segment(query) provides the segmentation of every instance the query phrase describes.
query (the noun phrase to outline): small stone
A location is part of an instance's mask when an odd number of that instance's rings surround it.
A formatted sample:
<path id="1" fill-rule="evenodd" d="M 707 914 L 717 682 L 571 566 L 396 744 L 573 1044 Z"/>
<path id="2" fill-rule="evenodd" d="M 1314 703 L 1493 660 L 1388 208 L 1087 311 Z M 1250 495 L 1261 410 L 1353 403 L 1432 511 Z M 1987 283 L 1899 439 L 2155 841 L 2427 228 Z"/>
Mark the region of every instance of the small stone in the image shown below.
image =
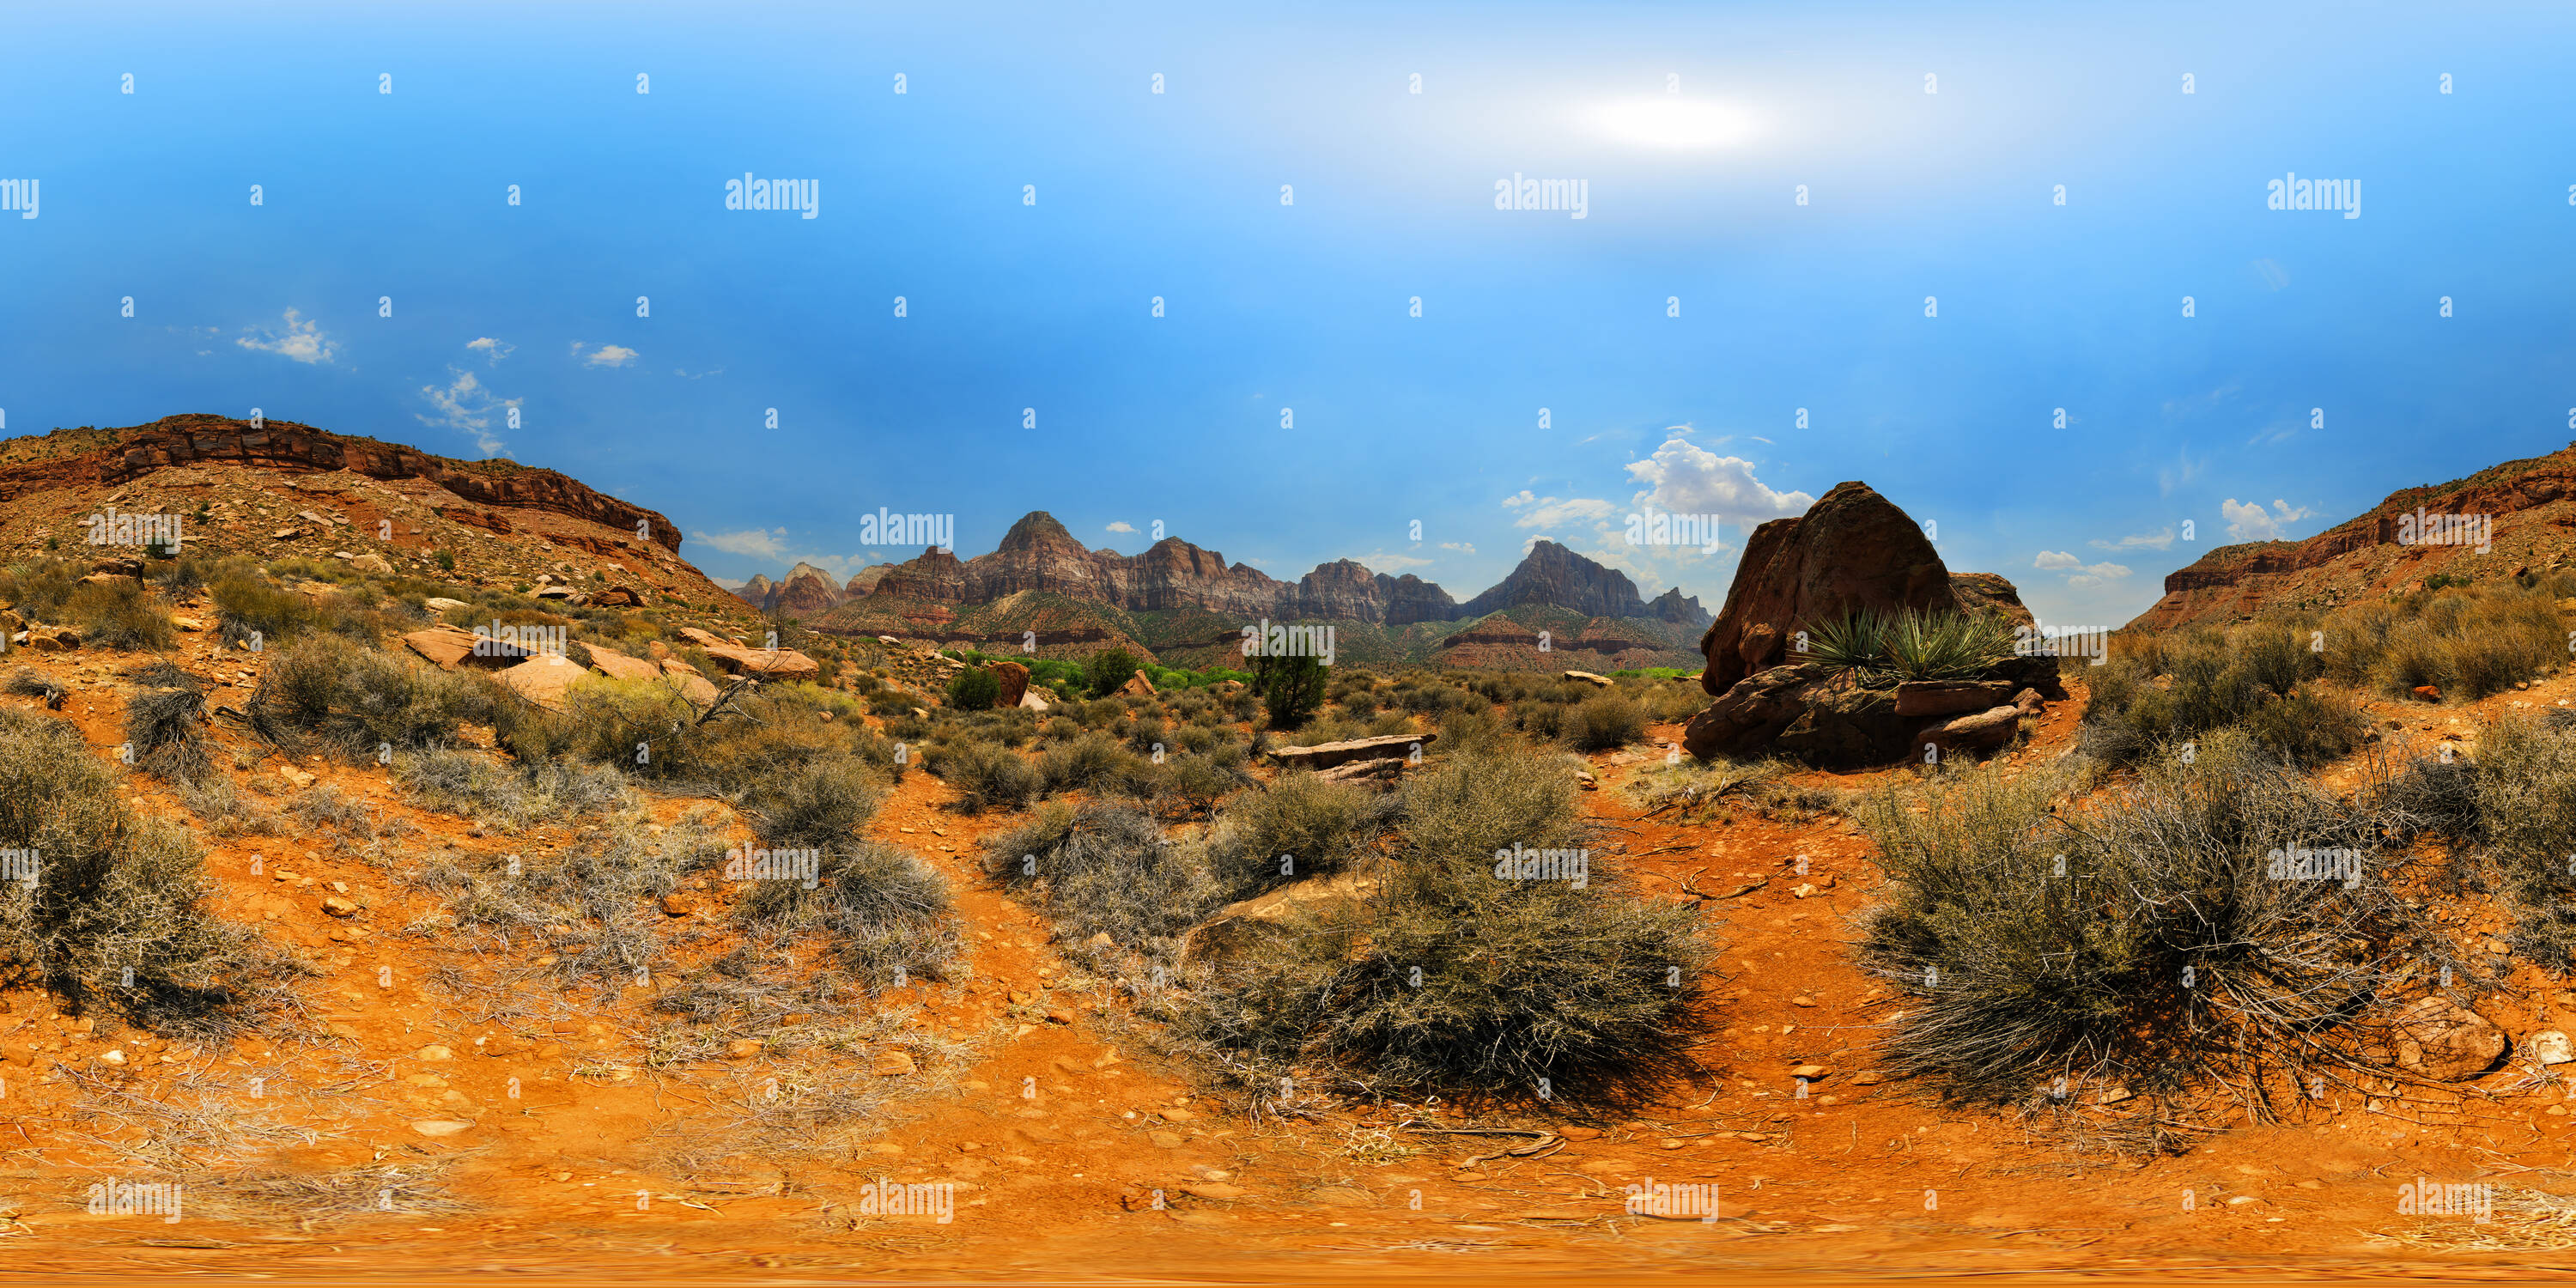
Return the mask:
<path id="1" fill-rule="evenodd" d="M 1155 1130 L 1148 1133 L 1149 1140 L 1156 1146 L 1167 1149 L 1179 1148 L 1186 1142 L 1180 1134 L 1167 1130 Z"/>
<path id="2" fill-rule="evenodd" d="M 1045 1013 L 1047 1020 L 1052 1023 L 1069 1025 L 1074 1022 L 1075 1016 L 1071 1010 L 1060 1007 L 1048 1009 Z"/>
<path id="3" fill-rule="evenodd" d="M 2559 1065 L 2576 1061 L 2576 1045 L 2564 1031 L 2546 1030 L 2532 1033 L 2524 1042 L 2525 1052 L 2544 1065 Z"/>
<path id="4" fill-rule="evenodd" d="M 1819 1004 L 1813 998 L 1802 995 L 1792 997 L 1791 1001 L 1793 1006 L 1812 1008 Z"/>
<path id="5" fill-rule="evenodd" d="M 1866 1070 L 1853 1076 L 1851 1083 L 1855 1086 L 1871 1086 L 1878 1085 L 1884 1081 L 1884 1075 L 1878 1070 Z"/>
<path id="6" fill-rule="evenodd" d="M 665 915 L 673 917 L 686 917 L 696 911 L 699 905 L 696 897 L 688 893 L 675 891 L 664 895 L 659 903 Z"/>
<path id="7" fill-rule="evenodd" d="M 893 1077 L 907 1076 L 917 1071 L 916 1061 L 909 1053 L 898 1049 L 885 1049 L 876 1053 L 873 1064 L 873 1070 L 878 1076 Z"/>
<path id="8" fill-rule="evenodd" d="M 113 1065 L 123 1065 L 126 1061 L 126 1057 L 122 1051 L 112 1049 L 100 1055 L 99 1059 L 105 1063 Z"/>
<path id="9" fill-rule="evenodd" d="M 443 1045 L 432 1044 L 419 1049 L 415 1054 L 416 1059 L 433 1062 L 446 1061 L 454 1058 L 451 1049 Z"/>
<path id="10" fill-rule="evenodd" d="M 1175 1106 L 1165 1108 L 1159 1111 L 1162 1117 L 1168 1121 L 1177 1122 L 1188 1122 L 1196 1119 L 1197 1115 L 1188 1109 Z"/>
<path id="11" fill-rule="evenodd" d="M 280 777 L 297 788 L 310 787 L 316 780 L 315 775 L 291 765 L 280 766 L 279 773 Z"/>
<path id="12" fill-rule="evenodd" d="M 725 1051 L 727 1059 L 738 1061 L 750 1059 L 759 1055 L 764 1047 L 758 1039 L 744 1038 L 730 1041 L 726 1044 Z"/>
<path id="13" fill-rule="evenodd" d="M 453 1136 L 469 1129 L 473 1126 L 472 1122 L 451 1120 L 419 1120 L 409 1124 L 412 1130 L 424 1136 L 438 1138 Z"/>
<path id="14" fill-rule="evenodd" d="M 1803 1064 L 1795 1067 L 1790 1071 L 1792 1077 L 1810 1080 L 1822 1079 L 1831 1075 L 1831 1067 L 1813 1064 Z"/>
<path id="15" fill-rule="evenodd" d="M 360 910 L 359 905 L 353 901 L 338 895 L 324 897 L 320 904 L 321 908 L 326 914 L 338 918 L 345 918 L 353 916 Z"/>

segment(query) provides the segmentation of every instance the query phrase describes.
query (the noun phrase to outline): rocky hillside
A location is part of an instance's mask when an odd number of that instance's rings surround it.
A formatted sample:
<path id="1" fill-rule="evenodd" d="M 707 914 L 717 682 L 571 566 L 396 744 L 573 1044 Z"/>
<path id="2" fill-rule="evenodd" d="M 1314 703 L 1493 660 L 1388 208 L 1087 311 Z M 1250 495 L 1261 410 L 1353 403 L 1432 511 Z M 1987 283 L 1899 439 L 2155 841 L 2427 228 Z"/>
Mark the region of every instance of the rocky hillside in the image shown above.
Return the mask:
<path id="1" fill-rule="evenodd" d="M 500 460 L 469 462 L 291 422 L 269 421 L 262 426 L 209 414 L 186 414 L 131 427 L 70 429 L 0 441 L 0 548 L 26 556 L 45 551 L 133 556 L 138 548 L 88 545 L 91 515 L 170 516 L 177 520 L 183 550 L 243 554 L 265 562 L 296 556 L 317 560 L 381 561 L 387 572 L 476 585 L 533 585 L 543 581 L 631 591 L 639 604 L 686 607 L 719 619 L 747 617 L 737 599 L 679 556 L 680 528 L 660 513 L 606 495 L 558 472 Z"/>
<path id="2" fill-rule="evenodd" d="M 2563 566 L 2576 556 L 2576 443 L 2568 448 L 2545 456 L 2506 462 L 2460 480 L 2394 492 L 2372 510 L 2300 542 L 2273 541 L 2221 546 L 2165 578 L 2165 596 L 2129 625 L 2149 629 L 2249 619 L 2265 609 L 2323 608 L 2420 586 L 2431 576 L 2474 581 Z M 2473 540 L 2479 522 L 2485 524 L 2485 551 Z M 2443 521 L 2465 516 L 2469 526 Z M 2468 544 L 2448 539 L 2470 536 Z"/>

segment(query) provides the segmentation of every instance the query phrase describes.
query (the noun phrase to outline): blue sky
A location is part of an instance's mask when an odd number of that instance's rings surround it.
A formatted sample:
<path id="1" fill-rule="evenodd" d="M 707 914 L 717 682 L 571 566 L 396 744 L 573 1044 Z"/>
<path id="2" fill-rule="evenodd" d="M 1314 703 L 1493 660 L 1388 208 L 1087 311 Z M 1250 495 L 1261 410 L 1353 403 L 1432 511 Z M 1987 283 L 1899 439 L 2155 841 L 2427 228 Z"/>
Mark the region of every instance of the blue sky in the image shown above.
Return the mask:
<path id="1" fill-rule="evenodd" d="M 2163 574 L 2236 537 L 2307 536 L 2405 486 L 2444 480 L 2576 438 L 2567 284 L 2576 254 L 2576 85 L 2562 69 L 2576 14 L 2530 6 L 2372 6 L 1324 5 L 952 6 L 265 5 L 223 17 L 172 5 L 0 10 L 0 177 L 40 181 L 39 218 L 0 214 L 0 404 L 10 433 L 252 408 L 336 430 L 549 466 L 672 515 L 699 565 L 729 581 L 808 559 L 841 572 L 918 552 L 861 546 L 857 517 L 876 508 L 955 514 L 960 553 L 983 552 L 1026 510 L 1050 509 L 1084 542 L 1137 552 L 1163 529 L 1287 579 L 1341 556 L 1473 595 L 1544 535 L 1717 607 L 1746 528 L 1858 477 L 1930 523 L 1951 566 L 2006 574 L 2047 621 L 2119 625 L 2156 599 Z M 1723 517 L 1723 550 L 1629 547 L 1621 521 L 1642 506 Z M 2288 175 L 2358 181 L 2360 216 L 2266 209 L 2266 182 Z M 818 215 L 725 209 L 724 181 L 744 174 L 815 181 Z M 1517 175 L 1584 182 L 1585 213 L 1495 209 L 1495 181 Z"/>

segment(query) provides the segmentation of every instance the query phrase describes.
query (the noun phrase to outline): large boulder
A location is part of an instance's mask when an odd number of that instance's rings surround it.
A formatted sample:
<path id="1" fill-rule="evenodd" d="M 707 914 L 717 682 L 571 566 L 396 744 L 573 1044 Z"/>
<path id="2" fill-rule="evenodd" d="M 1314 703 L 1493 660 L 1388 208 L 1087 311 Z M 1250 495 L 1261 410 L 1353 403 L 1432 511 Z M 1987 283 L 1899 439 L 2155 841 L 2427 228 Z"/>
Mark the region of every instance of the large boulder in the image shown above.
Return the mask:
<path id="1" fill-rule="evenodd" d="M 1752 755 L 1767 747 L 1806 711 L 1805 691 L 1833 674 L 1836 669 L 1823 663 L 1814 662 L 1769 668 L 1739 681 L 1685 724 L 1684 749 L 1697 758 Z"/>
<path id="2" fill-rule="evenodd" d="M 591 674 L 588 669 L 560 655 L 543 654 L 499 672 L 495 678 L 529 701 L 549 711 L 562 711 L 570 685 Z"/>
<path id="3" fill-rule="evenodd" d="M 407 648 L 445 671 L 454 671 L 463 666 L 496 669 L 518 665 L 535 655 L 535 651 L 497 638 L 447 626 L 438 626 L 405 634 L 400 638 Z"/>
<path id="4" fill-rule="evenodd" d="M 1684 725 L 1683 747 L 1696 758 L 1753 757 L 1777 752 L 1818 768 L 1849 769 L 1889 764 L 1919 756 L 1927 742 L 1946 752 L 1991 750 L 2011 742 L 2022 716 L 2034 708 L 2014 704 L 2015 695 L 2031 688 L 1984 681 L 1866 686 L 1855 672 L 1818 661 L 1769 668 L 1742 680 Z M 1960 715 L 1962 701 L 1972 702 L 1976 709 Z"/>
<path id="5" fill-rule="evenodd" d="M 809 656 L 792 649 L 758 649 L 729 645 L 703 646 L 705 653 L 722 668 L 735 675 L 749 675 L 767 682 L 813 680 L 820 675 L 819 664 Z"/>
<path id="6" fill-rule="evenodd" d="M 1964 606 L 1941 559 L 1914 520 L 1862 482 L 1838 483 L 1802 516 L 1765 522 L 1750 535 L 1722 611 L 1701 638 L 1700 648 L 1707 661 L 1701 684 L 1711 695 L 1724 695 L 1741 679 L 1781 662 L 1786 644 L 1800 630 L 1838 620 L 1852 611 L 1960 611 Z"/>
<path id="7" fill-rule="evenodd" d="M 1000 686 L 994 706 L 1004 709 L 1019 707 L 1026 692 L 1031 672 L 1024 664 L 1002 661 L 989 664 L 987 669 L 993 672 Z"/>
<path id="8" fill-rule="evenodd" d="M 589 655 L 592 666 L 610 677 L 623 680 L 640 679 L 657 679 L 662 673 L 662 668 L 654 663 L 640 659 L 597 645 L 584 645 Z"/>

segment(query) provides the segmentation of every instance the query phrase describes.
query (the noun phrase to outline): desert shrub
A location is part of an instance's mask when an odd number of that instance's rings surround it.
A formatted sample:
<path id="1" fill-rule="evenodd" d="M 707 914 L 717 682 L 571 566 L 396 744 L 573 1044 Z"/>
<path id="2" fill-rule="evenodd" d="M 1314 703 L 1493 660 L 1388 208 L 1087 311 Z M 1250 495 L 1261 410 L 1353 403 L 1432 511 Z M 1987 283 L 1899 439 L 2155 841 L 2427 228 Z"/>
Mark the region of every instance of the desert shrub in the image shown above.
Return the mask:
<path id="1" fill-rule="evenodd" d="M 1038 767 L 1047 795 L 1076 790 L 1099 792 L 1122 790 L 1142 780 L 1145 763 L 1106 734 L 1088 733 L 1079 738 L 1050 748 L 1040 758 Z"/>
<path id="2" fill-rule="evenodd" d="M 2520 911 L 2520 923 L 2514 936 L 2515 946 L 2553 970 L 2566 970 L 2576 947 L 2576 877 L 2569 857 L 2576 854 L 2576 735 L 2526 718 L 2502 721 L 2485 732 L 2475 759 L 2477 825 Z"/>
<path id="3" fill-rule="evenodd" d="M 1458 754 L 1502 751 L 1511 746 L 1513 739 L 1510 723 L 1493 709 L 1480 703 L 1445 713 L 1439 722 L 1436 749 L 1445 753 Z"/>
<path id="4" fill-rule="evenodd" d="M 1015 810 L 1024 808 L 1045 790 L 1046 782 L 1038 767 L 1014 752 L 987 742 L 934 745 L 925 755 L 925 767 L 960 793 L 958 808 L 967 814 L 979 814 L 988 810 Z"/>
<path id="5" fill-rule="evenodd" d="M 139 581 L 120 577 L 82 584 L 67 601 L 63 611 L 81 627 L 85 643 L 122 651 L 171 649 L 176 639 L 176 627 L 166 605 Z"/>
<path id="6" fill-rule="evenodd" d="M 1243 760 L 1239 745 L 1227 744 L 1235 753 L 1230 762 L 1213 755 L 1185 753 L 1172 756 L 1150 777 L 1147 794 L 1149 810 L 1158 818 L 1175 819 L 1206 818 L 1224 798 L 1253 783 L 1253 777 L 1242 768 Z"/>
<path id="7" fill-rule="evenodd" d="M 24 667 L 18 667 L 11 672 L 2 688 L 11 695 L 42 700 L 50 707 L 59 708 L 63 698 L 70 690 L 63 683 Z"/>
<path id="8" fill-rule="evenodd" d="M 1580 752 L 1598 752 L 1624 746 L 1644 736 L 1645 720 L 1643 711 L 1633 700 L 1614 692 L 1599 694 L 1565 711 L 1561 731 L 1563 739 Z"/>
<path id="9" fill-rule="evenodd" d="M 60 560 L 46 559 L 37 562 L 15 566 L 0 575 L 0 596 L 30 621 L 67 622 L 66 606 L 82 585 L 70 564 Z"/>
<path id="10" fill-rule="evenodd" d="M 1665 680 L 1640 685 L 1634 692 L 1650 723 L 1674 723 L 1685 721 L 1710 705 L 1711 700 L 1695 680 L 1684 682 Z"/>
<path id="11" fill-rule="evenodd" d="M 1803 656 L 1792 653 L 1794 660 L 1815 660 L 1893 681 L 1975 677 L 2013 653 L 2009 625 L 2000 617 L 1982 613 L 1933 613 L 1907 609 L 1890 615 L 1863 609 L 1836 619 L 1813 624 L 1807 630 L 1808 652 Z"/>
<path id="12" fill-rule="evenodd" d="M 761 927 L 812 931 L 825 935 L 838 962 L 873 993 L 905 985 L 916 979 L 944 978 L 963 951 L 965 941 L 945 879 L 914 855 L 875 842 L 840 843 L 824 849 L 816 866 L 817 888 L 809 890 L 794 880 L 756 880 L 736 905 L 736 918 Z"/>
<path id="13" fill-rule="evenodd" d="M 1140 754 L 1150 755 L 1157 750 L 1167 750 L 1171 736 L 1169 728 L 1159 714 L 1149 712 L 1128 723 L 1126 742 L 1129 749 Z"/>
<path id="14" fill-rule="evenodd" d="M 2242 726 L 2279 755 L 2306 766 L 2339 758 L 2358 746 L 2367 730 L 2366 720 L 2346 696 L 2320 689 L 2307 676 L 2322 673 L 2310 653 L 2280 644 L 2293 637 L 2285 628 L 2265 625 L 2230 633 L 2204 628 L 2114 648 L 2109 661 L 2094 671 L 2079 743 L 2088 754 L 2114 764 L 2131 763 L 2157 754 L 2162 747 Z"/>
<path id="15" fill-rule="evenodd" d="M 597 980 L 603 989 L 627 987 L 639 969 L 657 970 L 666 963 L 660 926 L 665 916 L 655 901 L 677 888 L 686 875 L 719 867 L 726 850 L 721 832 L 696 819 L 656 836 L 638 814 L 622 816 L 597 834 L 584 837 L 552 859 L 529 862 L 516 886 L 496 883 L 466 887 L 465 899 L 481 901 L 456 912 L 460 925 L 485 917 L 485 925 L 561 925 L 548 942 L 559 953 L 555 971 L 566 978 Z"/>
<path id="16" fill-rule="evenodd" d="M 760 840 L 772 848 L 819 849 L 849 844 L 856 830 L 874 815 L 883 795 L 868 767 L 852 757 L 825 756 L 753 783 L 743 789 L 739 804 Z"/>
<path id="17" fill-rule="evenodd" d="M 344 795 L 335 788 L 327 785 L 317 785 L 303 790 L 287 803 L 285 811 L 300 827 L 302 834 L 311 835 L 326 831 L 336 831 L 355 839 L 373 839 L 374 832 L 371 813 L 365 805 Z"/>
<path id="18" fill-rule="evenodd" d="M 150 689 L 136 693 L 126 704 L 124 735 L 138 769 L 157 778 L 176 783 L 197 781 L 212 771 L 213 765 L 203 727 L 206 707 L 204 694 L 192 686 Z"/>
<path id="19" fill-rule="evenodd" d="M 491 722 L 506 704 L 494 683 L 482 675 L 443 672 L 329 635 L 318 634 L 297 641 L 274 655 L 246 707 L 252 726 L 275 745 L 292 748 L 313 744 L 350 759 L 374 757 L 384 745 L 403 750 L 436 745 L 452 737 L 460 723 Z"/>
<path id="20" fill-rule="evenodd" d="M 948 684 L 945 697 L 947 708 L 958 712 L 991 710 L 999 697 L 1001 687 L 999 678 L 993 671 L 980 667 L 972 667 L 954 677 Z"/>
<path id="21" fill-rule="evenodd" d="M 1555 741 L 1562 733 L 1565 708 L 1559 704 L 1540 698 L 1530 698 L 1515 703 L 1512 712 L 1515 726 L 1535 739 Z"/>
<path id="22" fill-rule="evenodd" d="M 1254 1069 L 1333 1064 L 1398 1087 L 1458 1087 L 1518 1099 L 1536 1098 L 1545 1079 L 1555 1094 L 1614 1091 L 1670 1075 L 1684 1064 L 1692 1026 L 1684 1021 L 1708 957 L 1692 907 L 1642 896 L 1606 870 L 1585 867 L 1579 880 L 1500 877 L 1491 841 L 1507 832 L 1524 841 L 1581 842 L 1569 799 L 1559 803 L 1541 780 L 1564 786 L 1564 776 L 1544 757 L 1460 756 L 1419 780 L 1406 793 L 1404 860 L 1387 868 L 1385 889 L 1359 905 L 1300 917 L 1254 932 L 1250 943 L 1203 982 L 1179 1016 L 1185 1033 Z"/>
<path id="23" fill-rule="evenodd" d="M 2483 839 L 2483 822 L 2480 815 L 2480 783 L 2476 765 L 2466 758 L 2447 760 L 2429 756 L 2415 759 L 2389 777 L 2382 792 L 2379 813 L 2386 820 L 2393 841 L 2402 842 L 2424 834 L 2440 836 L 2457 842 Z"/>
<path id="24" fill-rule="evenodd" d="M 262 648 L 290 640 L 320 620 L 310 600 L 300 593 L 280 588 L 253 572 L 240 571 L 214 581 L 211 592 L 217 610 L 221 641 L 227 644 L 246 643 L 257 638 Z"/>
<path id="25" fill-rule="evenodd" d="M 537 760 L 503 764 L 470 751 L 430 748 L 397 759 L 395 777 L 417 806 L 446 813 L 492 818 L 516 826 L 614 809 L 626 803 L 628 790 L 616 770 L 563 760 Z"/>
<path id="26" fill-rule="evenodd" d="M 2221 731 L 2186 756 L 2178 750 L 2141 762 L 2138 783 L 2088 811 L 2058 808 L 2064 773 L 1945 770 L 1915 791 L 1884 787 L 1860 808 L 1860 821 L 1881 847 L 1891 898 L 1868 927 L 1862 959 L 1912 1001 L 1884 1043 L 1890 1070 L 1925 1077 L 1946 1096 L 1991 1103 L 2018 1102 L 2059 1077 L 2167 1097 L 2227 1082 L 2246 1087 L 2278 1072 L 2354 1064 L 2374 996 L 2412 932 L 2371 819 L 2347 809 L 2250 736 Z M 2349 850 L 2360 856 L 2353 881 L 2292 878 L 2286 857 L 2299 850 Z"/>
<path id="27" fill-rule="evenodd" d="M 1045 807 L 1030 823 L 986 842 L 986 864 L 1008 887 L 1040 904 L 1069 950 L 1092 954 L 1086 943 L 1094 934 L 1108 934 L 1114 951 L 1131 951 L 1155 961 L 1171 961 L 1181 934 L 1221 902 L 1213 883 L 1192 857 L 1166 840 L 1150 816 L 1129 807 L 1094 803 L 1077 810 L 1058 802 Z"/>
<path id="28" fill-rule="evenodd" d="M 1360 860 L 1369 844 L 1390 824 L 1396 799 L 1364 785 L 1331 782 L 1307 772 L 1286 772 L 1258 791 L 1241 792 L 1220 816 L 1208 847 L 1210 868 L 1230 899 L 1241 899 L 1299 879 L 1347 870 Z"/>
<path id="29" fill-rule="evenodd" d="M 0 882 L 0 973 L 20 984 L 43 984 L 77 1013 L 101 1007 L 150 1028 L 208 1033 L 239 1026 L 268 1000 L 279 965 L 258 955 L 250 933 L 228 926 L 205 909 L 213 890 L 196 843 L 182 828 L 132 814 L 123 803 L 118 774 L 99 759 L 69 722 L 37 713 L 0 708 L 0 848 L 28 850 L 38 856 L 34 883 Z"/>

